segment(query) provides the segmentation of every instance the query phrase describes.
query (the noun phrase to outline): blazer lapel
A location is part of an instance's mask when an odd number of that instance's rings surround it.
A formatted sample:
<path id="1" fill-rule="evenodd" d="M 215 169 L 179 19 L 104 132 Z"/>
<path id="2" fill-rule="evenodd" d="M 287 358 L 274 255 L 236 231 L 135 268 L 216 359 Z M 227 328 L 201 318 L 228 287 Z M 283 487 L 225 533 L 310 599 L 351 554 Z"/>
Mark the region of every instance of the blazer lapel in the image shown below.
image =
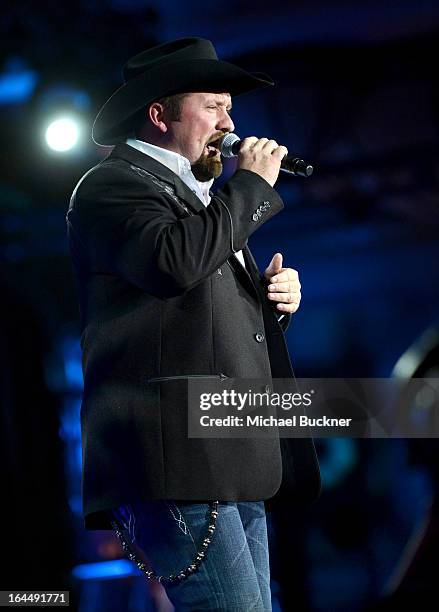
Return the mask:
<path id="1" fill-rule="evenodd" d="M 233 255 L 226 261 L 231 268 L 235 275 L 246 289 L 257 298 L 259 297 L 259 294 L 252 277 L 247 269 L 243 267 L 241 263 L 235 255 Z"/>
<path id="2" fill-rule="evenodd" d="M 172 187 L 175 194 L 187 204 L 190 209 L 197 212 L 203 209 L 204 205 L 200 200 L 182 180 L 171 170 L 161 163 L 151 157 L 124 143 L 119 143 L 113 150 L 110 155 L 111 158 L 121 158 L 138 167 L 154 175 L 167 183 Z"/>
<path id="3" fill-rule="evenodd" d="M 259 296 L 262 301 L 264 301 L 266 297 L 263 288 L 261 284 L 261 275 L 258 268 L 257 264 L 247 244 L 243 250 L 244 259 L 246 264 L 246 269 L 254 287 Z"/>

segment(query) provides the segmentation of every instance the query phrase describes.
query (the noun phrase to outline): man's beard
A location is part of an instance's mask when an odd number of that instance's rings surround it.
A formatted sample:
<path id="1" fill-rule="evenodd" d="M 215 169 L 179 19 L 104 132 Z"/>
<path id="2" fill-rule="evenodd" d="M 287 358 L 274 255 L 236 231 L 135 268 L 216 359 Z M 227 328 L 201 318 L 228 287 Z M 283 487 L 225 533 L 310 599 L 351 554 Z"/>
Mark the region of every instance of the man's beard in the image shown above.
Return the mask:
<path id="1" fill-rule="evenodd" d="M 203 153 L 198 160 L 194 162 L 191 167 L 193 173 L 196 179 L 201 182 L 206 182 L 216 178 L 220 176 L 222 172 L 222 164 L 220 156 L 210 156 Z"/>
<path id="2" fill-rule="evenodd" d="M 199 158 L 192 164 L 191 169 L 196 179 L 201 182 L 207 182 L 220 176 L 222 172 L 222 166 L 221 157 L 217 152 L 214 156 L 209 153 L 205 154 L 203 151 Z M 223 138 L 224 134 L 220 133 L 210 139 L 206 146 L 213 146 L 219 151 L 221 139 Z"/>

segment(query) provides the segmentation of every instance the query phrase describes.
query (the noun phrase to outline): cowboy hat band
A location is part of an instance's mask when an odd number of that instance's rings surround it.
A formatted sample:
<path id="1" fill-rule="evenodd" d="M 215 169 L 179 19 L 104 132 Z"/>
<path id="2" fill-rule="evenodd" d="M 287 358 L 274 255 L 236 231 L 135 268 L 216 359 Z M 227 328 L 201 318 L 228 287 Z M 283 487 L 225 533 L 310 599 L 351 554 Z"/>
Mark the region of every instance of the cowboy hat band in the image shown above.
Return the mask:
<path id="1" fill-rule="evenodd" d="M 107 101 L 100 110 L 93 124 L 92 137 L 96 144 L 105 145 L 113 145 L 128 136 L 130 118 L 148 104 L 163 97 L 175 94 L 201 91 L 218 92 L 227 92 L 234 96 L 272 85 L 273 82 L 269 76 L 261 73 L 250 73 L 230 63 L 218 60 L 214 47 L 210 41 L 199 38 L 184 38 L 157 46 L 147 50 L 128 60 L 123 69 L 124 83 Z"/>

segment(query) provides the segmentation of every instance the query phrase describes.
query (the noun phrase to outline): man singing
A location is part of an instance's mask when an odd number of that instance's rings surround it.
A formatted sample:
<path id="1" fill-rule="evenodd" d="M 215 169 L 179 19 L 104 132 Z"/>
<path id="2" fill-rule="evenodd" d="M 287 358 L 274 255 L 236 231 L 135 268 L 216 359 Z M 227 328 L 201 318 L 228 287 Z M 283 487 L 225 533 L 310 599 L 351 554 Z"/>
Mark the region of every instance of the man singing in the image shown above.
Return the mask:
<path id="1" fill-rule="evenodd" d="M 302 297 L 297 271 L 283 266 L 281 253 L 276 253 L 261 276 L 247 245 L 248 237 L 284 207 L 274 188 L 286 148 L 269 139 L 252 137 L 242 140 L 236 172 L 216 195 L 209 191 L 214 179 L 221 174 L 220 139 L 235 128 L 230 115 L 232 97 L 274 84 L 268 76 L 250 73 L 218 59 L 211 41 L 189 37 L 148 49 L 128 61 L 123 69 L 124 83 L 101 108 L 93 127 L 93 139 L 100 145 L 116 145 L 109 156 L 87 173 L 75 188 L 67 216 L 69 240 L 79 288 L 83 358 L 84 390 L 81 415 L 83 451 L 83 497 L 85 526 L 89 529 L 115 528 L 127 552 L 149 579 L 159 579 L 177 610 L 271 611 L 269 560 L 264 500 L 313 499 L 319 488 L 318 467 L 311 439 L 280 441 L 276 438 L 214 439 L 189 438 L 187 427 L 187 386 L 190 379 L 292 377 L 292 371 L 283 334 Z"/>

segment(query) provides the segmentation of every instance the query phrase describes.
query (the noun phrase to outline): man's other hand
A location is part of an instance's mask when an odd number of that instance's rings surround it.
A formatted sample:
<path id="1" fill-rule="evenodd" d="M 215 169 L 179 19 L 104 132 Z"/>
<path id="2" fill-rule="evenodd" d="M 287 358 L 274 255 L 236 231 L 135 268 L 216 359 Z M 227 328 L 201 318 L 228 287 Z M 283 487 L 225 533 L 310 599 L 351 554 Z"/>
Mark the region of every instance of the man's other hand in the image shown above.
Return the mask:
<path id="1" fill-rule="evenodd" d="M 298 310 L 301 299 L 301 286 L 299 279 L 298 272 L 291 268 L 286 268 L 282 267 L 283 257 L 281 253 L 276 253 L 273 257 L 269 265 L 264 272 L 264 276 L 268 284 L 267 291 L 268 289 L 267 298 L 277 303 L 275 308 L 279 311 L 287 313 L 293 313 Z"/>
<path id="2" fill-rule="evenodd" d="M 263 178 L 273 187 L 277 180 L 280 170 L 280 165 L 283 158 L 288 153 L 288 149 L 284 146 L 280 146 L 276 141 L 265 138 L 248 137 L 243 140 L 240 146 L 238 157 L 238 169 L 244 169 L 249 170 L 258 174 Z"/>

